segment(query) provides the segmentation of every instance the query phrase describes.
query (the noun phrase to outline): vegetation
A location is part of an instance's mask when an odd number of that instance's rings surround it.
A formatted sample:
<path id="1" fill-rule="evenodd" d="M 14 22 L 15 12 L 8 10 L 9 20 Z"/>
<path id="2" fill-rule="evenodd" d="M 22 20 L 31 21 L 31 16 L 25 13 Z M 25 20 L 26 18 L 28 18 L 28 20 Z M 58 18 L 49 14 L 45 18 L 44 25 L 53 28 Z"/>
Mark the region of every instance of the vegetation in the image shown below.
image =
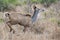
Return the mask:
<path id="1" fill-rule="evenodd" d="M 18 1 L 16 0 L 0 0 L 0 11 L 3 11 L 5 9 L 9 9 L 9 7 L 11 4 L 14 5 L 18 4 Z"/>
<path id="2" fill-rule="evenodd" d="M 57 24 L 58 22 L 58 26 L 60 26 L 60 20 L 58 20 Z"/>
<path id="3" fill-rule="evenodd" d="M 56 2 L 58 0 L 31 0 L 32 3 L 42 3 L 43 4 L 47 7 L 49 7 L 50 4 L 51 6 L 51 4 Z"/>
<path id="4" fill-rule="evenodd" d="M 9 9 L 8 5 L 9 7 L 11 3 L 12 4 L 15 5 L 19 4 L 20 5 L 26 4 L 30 3 L 28 4 L 33 3 L 41 3 L 48 7 L 48 6 L 57 1 L 58 0 L 0 0 L 0 11 L 4 9 L 4 8 Z"/>
<path id="5" fill-rule="evenodd" d="M 0 23 L 4 22 L 3 21 L 3 19 L 0 19 Z"/>
<path id="6" fill-rule="evenodd" d="M 16 9 L 14 9 L 18 11 L 13 11 L 12 10 L 5 12 L 0 12 L 0 39 L 3 40 L 48 40 L 46 39 L 51 40 L 60 40 L 60 2 L 54 3 L 58 0 L 0 0 L 0 10 L 2 10 L 6 8 L 6 9 L 10 9 L 12 6 L 13 8 L 16 7 Z M 22 15 L 25 15 L 27 14 L 28 17 L 30 13 L 31 16 L 33 16 L 34 11 L 33 7 L 35 3 L 36 7 L 40 9 L 40 10 L 44 10 L 44 12 L 42 11 L 38 11 L 42 13 L 39 13 L 36 21 L 32 24 L 30 21 L 31 21 L 29 17 L 27 18 L 24 17 Z M 9 18 L 9 13 L 10 15 L 11 21 Z M 20 16 L 19 12 L 22 14 L 21 16 Z M 45 6 L 49 8 L 47 8 L 43 7 Z M 31 10 L 33 12 L 30 12 L 30 8 Z M 13 34 L 12 32 L 15 32 L 17 32 Z M 10 30 L 12 28 L 13 30 L 12 31 Z M 31 3 L 32 6 L 30 6 Z M 23 31 L 27 30 L 26 31 L 26 32 Z M 11 31 L 10 33 L 9 31 L 10 31 Z M 40 5 L 41 4 L 43 5 Z M 8 15 L 5 15 L 6 14 Z M 17 25 L 14 25 L 15 24 Z M 27 26 L 24 26 L 25 25 Z"/>

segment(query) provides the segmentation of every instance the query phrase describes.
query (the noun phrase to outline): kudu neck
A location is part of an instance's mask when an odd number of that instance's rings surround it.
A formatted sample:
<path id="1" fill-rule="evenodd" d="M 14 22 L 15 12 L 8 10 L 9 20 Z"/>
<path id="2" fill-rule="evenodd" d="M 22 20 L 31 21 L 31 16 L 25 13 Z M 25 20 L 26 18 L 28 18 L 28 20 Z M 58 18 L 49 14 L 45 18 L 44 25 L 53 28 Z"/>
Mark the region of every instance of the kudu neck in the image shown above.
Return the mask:
<path id="1" fill-rule="evenodd" d="M 36 8 L 34 11 L 34 13 L 32 17 L 32 22 L 35 22 L 36 20 L 40 9 Z"/>

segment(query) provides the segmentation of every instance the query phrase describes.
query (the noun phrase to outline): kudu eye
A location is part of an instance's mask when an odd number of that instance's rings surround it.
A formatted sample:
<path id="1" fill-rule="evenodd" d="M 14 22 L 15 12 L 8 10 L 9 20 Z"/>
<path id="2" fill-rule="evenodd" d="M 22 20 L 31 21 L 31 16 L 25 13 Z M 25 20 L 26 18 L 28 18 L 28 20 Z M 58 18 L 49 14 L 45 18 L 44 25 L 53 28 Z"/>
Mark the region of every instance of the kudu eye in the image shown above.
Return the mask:
<path id="1" fill-rule="evenodd" d="M 44 9 L 41 11 L 46 11 Z"/>

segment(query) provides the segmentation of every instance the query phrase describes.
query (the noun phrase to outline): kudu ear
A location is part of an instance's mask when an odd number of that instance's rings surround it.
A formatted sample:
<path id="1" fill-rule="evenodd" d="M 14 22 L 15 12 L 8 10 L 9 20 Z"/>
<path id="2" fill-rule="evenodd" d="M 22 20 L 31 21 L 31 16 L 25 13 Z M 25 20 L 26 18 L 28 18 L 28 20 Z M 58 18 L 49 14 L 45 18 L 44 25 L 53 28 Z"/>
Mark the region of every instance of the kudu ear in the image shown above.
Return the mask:
<path id="1" fill-rule="evenodd" d="M 37 8 L 34 4 L 33 9 L 35 10 Z"/>

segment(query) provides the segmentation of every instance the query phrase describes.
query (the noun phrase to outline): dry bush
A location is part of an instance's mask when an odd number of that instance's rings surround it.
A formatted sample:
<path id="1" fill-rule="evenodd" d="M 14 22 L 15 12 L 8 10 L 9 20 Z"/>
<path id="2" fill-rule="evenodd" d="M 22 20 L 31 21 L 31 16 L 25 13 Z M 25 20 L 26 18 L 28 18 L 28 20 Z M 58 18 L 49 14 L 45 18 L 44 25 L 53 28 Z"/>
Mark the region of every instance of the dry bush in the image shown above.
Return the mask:
<path id="1" fill-rule="evenodd" d="M 52 35 L 52 39 L 59 40 L 60 40 L 60 27 L 57 27 L 55 31 L 54 31 Z"/>

